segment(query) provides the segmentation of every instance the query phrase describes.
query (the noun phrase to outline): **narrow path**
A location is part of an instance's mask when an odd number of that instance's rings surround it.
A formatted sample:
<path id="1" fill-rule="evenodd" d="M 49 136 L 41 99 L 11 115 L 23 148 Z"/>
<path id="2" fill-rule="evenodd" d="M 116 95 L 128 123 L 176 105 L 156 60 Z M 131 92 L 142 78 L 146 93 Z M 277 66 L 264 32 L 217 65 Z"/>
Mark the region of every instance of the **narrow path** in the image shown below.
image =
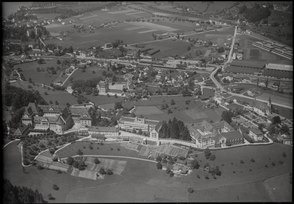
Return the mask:
<path id="1" fill-rule="evenodd" d="M 96 157 L 111 158 L 117 158 L 130 159 L 144 161 L 155 163 L 157 163 L 157 161 L 151 160 L 140 158 L 135 157 L 121 156 L 105 155 L 82 155 L 83 157 L 85 156 L 86 157 Z M 76 156 L 71 156 L 74 157 L 80 157 L 81 155 L 75 155 Z M 59 160 L 66 160 L 66 158 L 62 158 Z"/>

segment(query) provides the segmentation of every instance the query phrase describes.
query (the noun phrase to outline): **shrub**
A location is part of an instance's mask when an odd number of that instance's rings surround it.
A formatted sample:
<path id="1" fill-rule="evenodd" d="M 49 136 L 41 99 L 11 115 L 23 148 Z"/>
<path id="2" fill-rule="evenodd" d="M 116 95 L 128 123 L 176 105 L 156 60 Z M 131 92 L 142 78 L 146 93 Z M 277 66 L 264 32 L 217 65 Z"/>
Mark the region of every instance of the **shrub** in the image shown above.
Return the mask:
<path id="1" fill-rule="evenodd" d="M 266 168 L 268 168 L 268 165 L 265 165 Z"/>
<path id="2" fill-rule="evenodd" d="M 103 175 L 106 174 L 106 170 L 105 172 L 104 168 L 100 168 L 99 173 Z"/>
<path id="3" fill-rule="evenodd" d="M 244 164 L 244 161 L 242 160 L 239 162 L 242 164 Z"/>
<path id="4" fill-rule="evenodd" d="M 233 171 L 233 175 L 234 174 L 237 172 Z"/>
<path id="5" fill-rule="evenodd" d="M 174 175 L 175 174 L 171 171 L 169 175 L 171 176 L 169 177 L 173 177 Z"/>
<path id="6" fill-rule="evenodd" d="M 53 186 L 53 189 L 57 191 L 58 189 L 59 191 L 59 188 L 55 183 Z"/>
<path id="7" fill-rule="evenodd" d="M 156 165 L 157 167 L 157 169 L 162 169 L 162 165 L 159 161 Z"/>
<path id="8" fill-rule="evenodd" d="M 105 172 L 109 175 L 112 175 L 113 173 L 114 172 L 110 169 L 107 169 L 107 172 Z"/>
<path id="9" fill-rule="evenodd" d="M 253 163 L 255 162 L 255 161 L 252 157 L 250 161 Z"/>
<path id="10" fill-rule="evenodd" d="M 197 175 L 197 178 L 200 179 L 200 177 L 201 176 Z"/>
<path id="11" fill-rule="evenodd" d="M 168 168 L 166 170 L 167 175 L 168 174 L 172 171 Z"/>
<path id="12" fill-rule="evenodd" d="M 204 178 L 208 180 L 210 178 L 208 176 L 204 176 L 206 177 Z"/>
<path id="13" fill-rule="evenodd" d="M 212 162 L 213 161 L 216 159 L 216 156 L 212 154 L 211 154 L 209 158 Z"/>
<path id="14" fill-rule="evenodd" d="M 188 191 L 189 193 L 193 193 L 194 191 L 194 189 L 190 187 L 189 186 Z"/>
<path id="15" fill-rule="evenodd" d="M 159 156 L 157 156 L 156 161 L 161 162 L 162 160 L 163 159 Z"/>
<path id="16" fill-rule="evenodd" d="M 117 148 L 117 151 L 120 151 L 120 148 Z"/>
<path id="17" fill-rule="evenodd" d="M 276 163 L 272 162 L 272 166 L 275 166 L 275 164 Z"/>
<path id="18" fill-rule="evenodd" d="M 95 164 L 99 164 L 100 162 L 101 161 L 97 158 L 95 158 L 94 161 Z"/>
<path id="19" fill-rule="evenodd" d="M 282 155 L 285 159 L 287 156 L 287 155 L 284 151 Z"/>
<path id="20" fill-rule="evenodd" d="M 283 161 L 279 161 L 279 162 L 282 166 L 283 162 Z"/>

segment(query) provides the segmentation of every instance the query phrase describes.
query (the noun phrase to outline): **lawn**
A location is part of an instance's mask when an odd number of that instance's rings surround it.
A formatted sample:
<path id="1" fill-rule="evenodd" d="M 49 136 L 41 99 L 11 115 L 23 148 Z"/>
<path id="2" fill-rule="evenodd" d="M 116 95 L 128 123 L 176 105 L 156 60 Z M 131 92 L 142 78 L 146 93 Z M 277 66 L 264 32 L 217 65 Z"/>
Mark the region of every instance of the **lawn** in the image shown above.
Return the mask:
<path id="1" fill-rule="evenodd" d="M 32 62 L 20 64 L 15 66 L 16 70 L 17 68 L 21 68 L 23 71 L 24 76 L 27 81 L 31 78 L 33 82 L 46 84 L 48 85 L 56 79 L 60 73 L 61 72 L 56 70 L 56 72 L 58 73 L 55 75 L 50 74 L 46 71 L 47 67 L 53 67 L 56 69 L 57 65 L 57 60 L 55 59 L 51 60 L 46 60 L 46 63 L 44 64 L 39 64 L 36 62 Z M 38 66 L 42 70 L 41 72 L 37 72 L 36 70 Z"/>

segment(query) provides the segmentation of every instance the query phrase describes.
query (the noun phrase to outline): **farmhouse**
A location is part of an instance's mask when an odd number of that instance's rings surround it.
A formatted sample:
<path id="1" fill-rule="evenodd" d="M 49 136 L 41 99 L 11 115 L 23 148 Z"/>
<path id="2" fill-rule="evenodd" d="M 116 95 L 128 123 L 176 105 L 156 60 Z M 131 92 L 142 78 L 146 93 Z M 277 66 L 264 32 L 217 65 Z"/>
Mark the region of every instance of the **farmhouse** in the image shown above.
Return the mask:
<path id="1" fill-rule="evenodd" d="M 255 141 L 262 141 L 263 139 L 263 134 L 260 130 L 256 128 L 251 128 L 253 129 L 249 129 L 249 134 L 247 135 Z"/>
<path id="2" fill-rule="evenodd" d="M 118 124 L 119 128 L 125 130 L 131 131 L 136 130 L 136 131 L 141 130 L 146 133 L 150 133 L 156 126 L 159 122 L 160 121 L 155 120 L 151 120 L 142 118 L 134 117 L 124 117 L 124 116 L 119 119 Z"/>
<path id="3" fill-rule="evenodd" d="M 119 136 L 119 132 L 118 128 L 114 127 L 105 127 L 91 126 L 93 127 L 89 127 L 88 131 L 91 136 L 95 135 L 100 134 L 106 137 L 117 137 Z"/>

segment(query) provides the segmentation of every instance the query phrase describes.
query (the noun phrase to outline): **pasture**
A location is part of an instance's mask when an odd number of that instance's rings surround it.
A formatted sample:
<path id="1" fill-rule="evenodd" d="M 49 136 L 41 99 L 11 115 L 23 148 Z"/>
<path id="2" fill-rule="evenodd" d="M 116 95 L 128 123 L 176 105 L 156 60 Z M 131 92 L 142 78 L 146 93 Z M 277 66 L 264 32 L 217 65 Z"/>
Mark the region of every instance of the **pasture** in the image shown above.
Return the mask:
<path id="1" fill-rule="evenodd" d="M 209 174 L 199 169 L 193 171 L 190 175 L 182 177 L 170 177 L 163 171 L 158 171 L 153 163 L 131 160 L 127 160 L 127 164 L 121 176 L 115 175 L 109 176 L 102 180 L 95 181 L 71 176 L 68 174 L 58 174 L 57 172 L 49 170 L 39 170 L 35 167 L 27 167 L 23 173 L 20 161 L 20 155 L 15 142 L 5 147 L 4 154 L 4 178 L 8 179 L 15 185 L 25 186 L 36 189 L 44 195 L 46 200 L 48 194 L 51 193 L 55 199 L 53 202 L 97 202 L 98 197 L 100 202 L 142 202 L 143 200 L 152 202 L 165 201 L 178 202 L 221 201 L 225 202 L 234 201 L 275 201 L 280 197 L 273 197 L 269 196 L 268 189 L 264 187 L 263 181 L 277 190 L 273 196 L 279 192 L 284 195 L 285 201 L 290 201 L 291 190 L 289 190 L 289 172 L 292 172 L 292 147 L 279 144 L 261 146 L 241 147 L 213 152 L 216 156 L 216 161 L 206 161 L 203 154 L 199 154 L 197 159 L 202 167 L 207 162 L 219 166 L 222 173 L 220 177 L 205 179 L 204 176 Z M 59 191 L 55 191 L 51 188 L 54 183 L 60 187 Z M 192 187 L 196 191 L 191 194 L 187 192 L 188 187 Z M 279 178 L 278 175 L 286 175 L 285 179 Z M 266 180 L 270 178 L 276 179 L 275 181 L 268 184 L 271 180 Z M 286 158 L 281 155 L 284 151 L 286 154 Z M 255 162 L 250 162 L 251 158 L 255 158 Z M 243 164 L 239 163 L 241 159 L 245 162 Z M 198 174 L 201 178 L 196 178 Z M 275 166 L 271 165 L 274 161 Z M 282 165 L 279 161 L 283 161 Z M 268 168 L 264 167 L 268 164 Z"/>
<path id="2" fill-rule="evenodd" d="M 198 122 L 204 119 L 211 121 L 219 121 L 221 118 L 221 114 L 224 109 L 223 108 L 207 109 L 204 107 L 204 103 L 197 101 L 192 97 L 172 96 L 156 96 L 146 100 L 139 100 L 138 102 L 134 102 L 133 105 L 140 108 L 142 110 L 146 110 L 146 108 L 142 108 L 147 105 L 147 110 L 151 107 L 149 106 L 154 106 L 162 112 L 158 112 L 153 108 L 151 109 L 155 110 L 149 113 L 146 111 L 138 115 L 143 115 L 145 118 L 157 120 L 167 120 L 172 119 L 175 117 L 187 123 L 191 123 Z M 162 104 L 166 104 L 170 107 L 166 110 L 162 110 Z M 171 105 L 172 98 L 175 102 L 175 105 Z M 169 108 L 173 113 L 167 113 Z M 186 105 L 186 101 L 190 101 L 190 103 Z"/>
<path id="3" fill-rule="evenodd" d="M 60 71 L 58 70 L 56 70 L 57 64 L 57 60 L 53 59 L 54 60 L 48 60 L 44 61 L 47 63 L 43 64 L 39 64 L 35 61 L 36 62 L 32 62 L 20 64 L 15 66 L 15 70 L 16 69 L 20 68 L 24 71 L 22 72 L 28 82 L 30 77 L 31 78 L 33 82 L 40 83 L 42 83 L 48 85 L 55 80 L 60 73 Z M 54 75 L 47 72 L 47 67 L 54 67 L 57 73 L 57 74 Z M 39 67 L 41 71 L 39 72 L 37 71 L 37 67 Z"/>
<path id="4" fill-rule="evenodd" d="M 155 106 L 137 106 L 135 112 L 136 115 L 146 115 L 161 114 L 163 113 L 160 109 Z"/>

